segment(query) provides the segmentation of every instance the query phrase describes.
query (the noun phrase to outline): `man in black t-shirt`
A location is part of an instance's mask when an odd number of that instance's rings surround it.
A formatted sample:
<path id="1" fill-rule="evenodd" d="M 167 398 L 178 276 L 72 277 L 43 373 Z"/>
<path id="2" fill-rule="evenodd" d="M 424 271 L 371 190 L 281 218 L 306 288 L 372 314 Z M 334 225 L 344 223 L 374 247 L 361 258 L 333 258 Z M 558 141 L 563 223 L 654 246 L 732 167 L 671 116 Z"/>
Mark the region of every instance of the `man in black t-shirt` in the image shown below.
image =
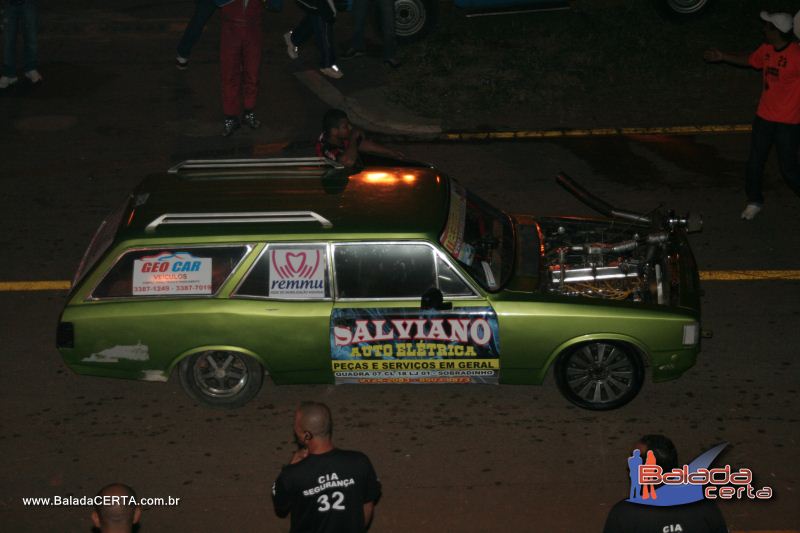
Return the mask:
<path id="1" fill-rule="evenodd" d="M 727 533 L 728 529 L 721 513 L 715 504 L 707 499 L 690 504 L 660 507 L 635 503 L 622 500 L 610 510 L 602 533 L 660 533 L 669 532 L 700 533 Z M 648 451 L 652 451 L 656 459 L 656 463 L 666 472 L 678 467 L 677 452 L 671 440 L 662 435 L 644 435 L 636 445 L 642 456 L 646 456 Z"/>
<path id="2" fill-rule="evenodd" d="M 369 459 L 361 452 L 335 449 L 332 442 L 332 422 L 330 410 L 325 404 L 316 402 L 303 402 L 295 412 L 294 433 L 299 449 L 293 454 L 290 464 L 284 467 L 273 485 L 272 493 L 275 510 L 279 517 L 291 516 L 291 533 L 358 533 L 366 531 L 372 519 L 374 505 L 380 497 L 380 483 Z"/>

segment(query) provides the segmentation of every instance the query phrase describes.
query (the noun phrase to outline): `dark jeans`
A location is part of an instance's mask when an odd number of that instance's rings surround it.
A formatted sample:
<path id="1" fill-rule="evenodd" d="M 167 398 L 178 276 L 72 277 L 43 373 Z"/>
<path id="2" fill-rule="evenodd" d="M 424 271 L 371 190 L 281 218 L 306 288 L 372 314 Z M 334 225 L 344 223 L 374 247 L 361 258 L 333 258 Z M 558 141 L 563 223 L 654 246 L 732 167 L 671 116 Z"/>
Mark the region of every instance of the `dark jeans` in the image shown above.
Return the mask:
<path id="1" fill-rule="evenodd" d="M 765 166 L 771 147 L 775 145 L 780 172 L 792 190 L 800 197 L 800 163 L 798 159 L 798 149 L 800 149 L 800 125 L 787 124 L 768 121 L 757 116 L 753 122 L 750 154 L 746 171 L 746 191 L 748 202 L 756 204 L 763 204 L 764 200 L 761 189 L 761 183 Z"/>
<path id="2" fill-rule="evenodd" d="M 354 31 L 351 45 L 353 49 L 363 51 L 365 50 L 365 39 L 364 39 L 367 15 L 370 2 L 374 1 L 377 5 L 379 11 L 383 41 L 383 59 L 387 60 L 395 59 L 397 51 L 397 43 L 395 31 L 395 14 L 394 10 L 395 0 L 354 0 L 353 6 L 354 26 Z"/>
<path id="3" fill-rule="evenodd" d="M 292 31 L 291 40 L 295 46 L 300 46 L 305 42 L 313 35 L 321 57 L 321 68 L 329 67 L 335 64 L 335 58 L 333 23 L 327 21 L 315 11 L 308 11 L 297 27 Z"/>
<path id="4" fill-rule="evenodd" d="M 191 52 L 201 35 L 206 24 L 217 8 L 213 0 L 197 0 L 194 13 L 186 27 L 183 35 L 177 47 L 177 54 L 184 58 L 189 58 Z"/>
<path id="5" fill-rule="evenodd" d="M 5 2 L 4 21 L 4 53 L 2 74 L 8 77 L 17 77 L 16 56 L 18 27 L 22 25 L 22 34 L 24 42 L 24 71 L 26 72 L 37 69 L 37 23 L 36 4 L 34 0 L 25 0 L 21 3 L 13 2 Z"/>

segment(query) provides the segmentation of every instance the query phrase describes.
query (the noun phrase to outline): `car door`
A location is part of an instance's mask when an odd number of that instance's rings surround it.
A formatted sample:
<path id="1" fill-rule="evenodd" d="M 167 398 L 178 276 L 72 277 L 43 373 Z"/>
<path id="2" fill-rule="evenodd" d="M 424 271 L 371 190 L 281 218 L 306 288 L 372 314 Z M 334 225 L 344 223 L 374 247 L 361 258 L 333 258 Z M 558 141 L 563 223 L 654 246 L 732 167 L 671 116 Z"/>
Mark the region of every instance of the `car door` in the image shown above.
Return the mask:
<path id="1" fill-rule="evenodd" d="M 476 287 L 456 269 L 445 255 L 430 243 L 422 241 L 382 241 L 378 242 L 334 243 L 332 253 L 335 277 L 335 296 L 330 325 L 330 367 L 335 383 L 498 383 L 500 368 L 497 317 L 489 303 Z M 431 303 L 422 306 L 423 293 Z"/>
<path id="2" fill-rule="evenodd" d="M 234 292 L 238 317 L 236 329 L 261 358 L 276 383 L 330 383 L 328 330 L 332 304 L 329 261 L 329 244 L 323 243 L 299 243 L 269 243 Z"/>

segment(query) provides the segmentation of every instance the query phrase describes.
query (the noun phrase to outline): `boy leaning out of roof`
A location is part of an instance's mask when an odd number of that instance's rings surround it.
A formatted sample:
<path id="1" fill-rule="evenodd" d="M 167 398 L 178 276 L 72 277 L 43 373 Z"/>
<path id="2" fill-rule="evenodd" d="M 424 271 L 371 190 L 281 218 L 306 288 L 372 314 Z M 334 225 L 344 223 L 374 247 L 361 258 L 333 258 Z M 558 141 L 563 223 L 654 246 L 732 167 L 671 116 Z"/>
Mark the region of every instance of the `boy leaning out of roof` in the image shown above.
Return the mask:
<path id="1" fill-rule="evenodd" d="M 348 167 L 353 166 L 358 162 L 360 153 L 368 153 L 394 159 L 405 159 L 405 155 L 399 151 L 388 148 L 366 138 L 363 131 L 354 127 L 343 110 L 331 109 L 323 117 L 323 131 L 317 139 L 315 148 L 317 156 L 327 158 L 338 162 Z"/>

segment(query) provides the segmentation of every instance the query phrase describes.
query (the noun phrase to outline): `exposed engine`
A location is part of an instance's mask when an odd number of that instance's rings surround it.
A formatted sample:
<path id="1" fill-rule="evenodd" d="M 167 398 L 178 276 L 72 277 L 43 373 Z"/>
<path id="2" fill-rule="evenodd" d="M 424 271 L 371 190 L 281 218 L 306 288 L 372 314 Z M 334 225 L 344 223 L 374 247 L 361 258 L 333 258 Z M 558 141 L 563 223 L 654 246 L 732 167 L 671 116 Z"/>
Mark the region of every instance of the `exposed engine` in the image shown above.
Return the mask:
<path id="1" fill-rule="evenodd" d="M 670 239 L 667 231 L 644 232 L 648 229 L 617 222 L 611 224 L 581 220 L 559 219 L 539 219 L 544 245 L 544 267 L 546 272 L 542 281 L 544 291 L 572 296 L 581 296 L 655 303 L 666 303 L 663 280 L 665 247 Z"/>
<path id="2" fill-rule="evenodd" d="M 701 231 L 702 221 L 699 216 L 678 217 L 671 211 L 665 214 L 645 215 L 616 208 L 592 195 L 563 173 L 557 177 L 558 183 L 583 202 L 609 218 L 607 222 L 594 220 L 559 218 L 538 218 L 543 248 L 543 262 L 542 291 L 564 295 L 591 297 L 649 303 L 667 304 L 676 300 L 678 283 L 676 258 L 673 254 L 677 239 L 677 232 Z"/>

